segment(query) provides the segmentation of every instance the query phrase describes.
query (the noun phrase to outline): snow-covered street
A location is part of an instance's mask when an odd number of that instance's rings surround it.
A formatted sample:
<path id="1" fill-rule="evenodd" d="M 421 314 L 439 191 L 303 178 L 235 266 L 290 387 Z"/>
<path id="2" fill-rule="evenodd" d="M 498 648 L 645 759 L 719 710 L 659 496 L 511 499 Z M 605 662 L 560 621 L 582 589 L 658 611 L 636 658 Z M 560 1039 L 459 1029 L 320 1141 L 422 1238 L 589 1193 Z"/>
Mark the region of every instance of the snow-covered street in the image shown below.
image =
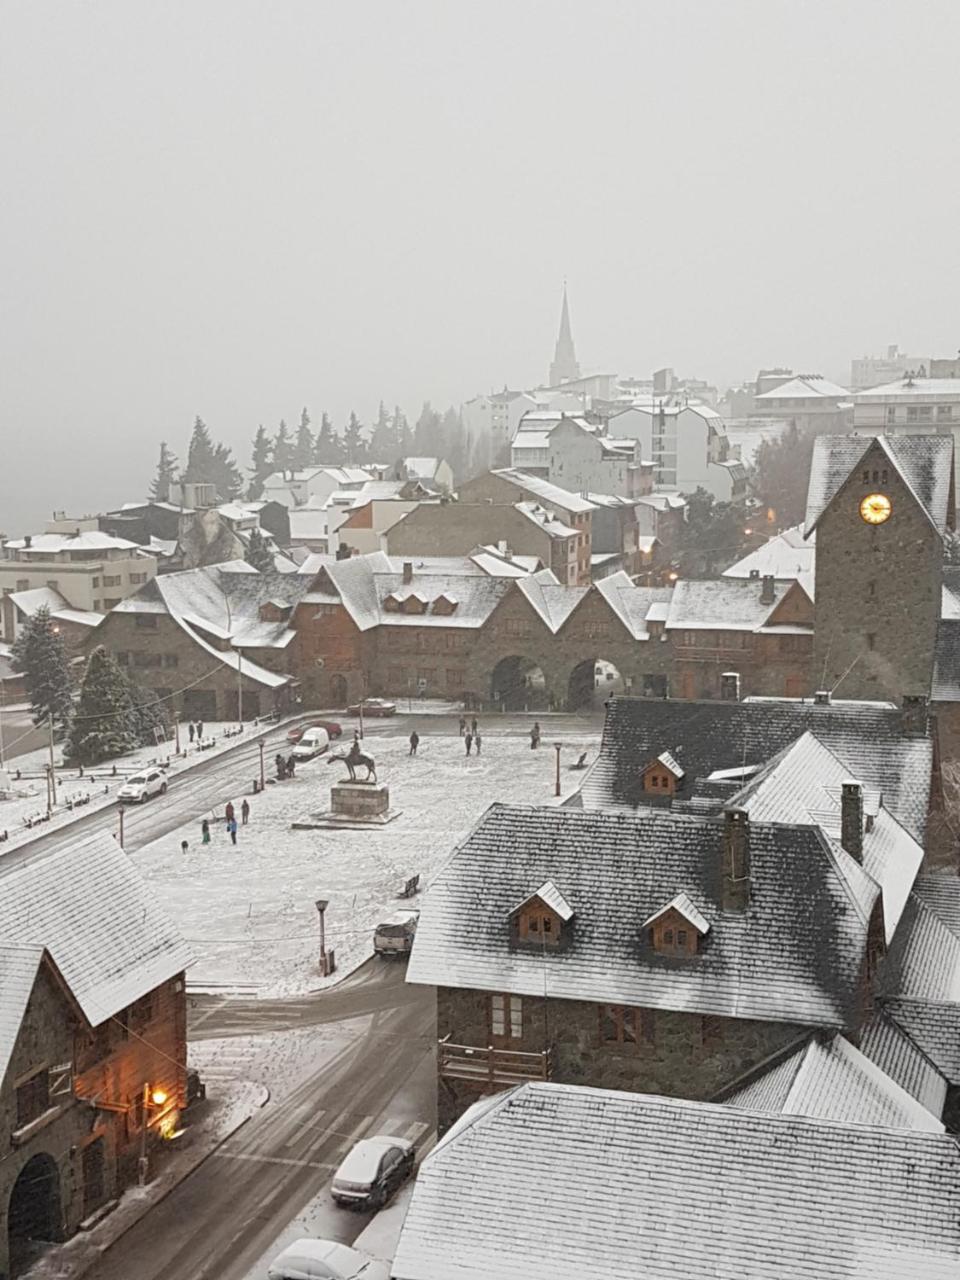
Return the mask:
<path id="1" fill-rule="evenodd" d="M 599 743 L 596 734 L 550 733 L 535 752 L 526 737 L 483 736 L 483 756 L 467 755 L 459 736 L 421 736 L 418 756 L 410 757 L 407 737 L 379 735 L 366 741 L 377 760 L 379 776 L 391 789 L 391 807 L 401 815 L 386 826 L 368 830 L 291 830 L 291 823 L 329 807 L 329 787 L 343 776 L 343 766 L 328 767 L 325 756 L 298 768 L 297 776 L 250 798 L 250 824 L 240 828 L 237 847 L 232 847 L 221 820 L 211 821 L 211 844 L 201 845 L 202 815 L 130 855 L 181 928 L 197 957 L 188 977 L 193 987 L 253 988 L 263 996 L 314 990 L 337 980 L 371 954 L 373 929 L 384 915 L 405 905 L 397 896 L 406 878 L 419 873 L 422 888 L 493 800 L 508 803 L 548 803 L 554 800 L 556 762 L 552 742 L 561 741 L 561 786 L 564 797 L 577 787 L 584 774 L 568 769 L 584 750 L 591 760 Z M 338 973 L 327 980 L 318 976 L 319 924 L 314 901 L 326 897 L 326 946 L 336 951 Z M 233 797 L 239 819 L 241 793 Z M 188 840 L 188 853 L 181 853 L 181 841 Z"/>

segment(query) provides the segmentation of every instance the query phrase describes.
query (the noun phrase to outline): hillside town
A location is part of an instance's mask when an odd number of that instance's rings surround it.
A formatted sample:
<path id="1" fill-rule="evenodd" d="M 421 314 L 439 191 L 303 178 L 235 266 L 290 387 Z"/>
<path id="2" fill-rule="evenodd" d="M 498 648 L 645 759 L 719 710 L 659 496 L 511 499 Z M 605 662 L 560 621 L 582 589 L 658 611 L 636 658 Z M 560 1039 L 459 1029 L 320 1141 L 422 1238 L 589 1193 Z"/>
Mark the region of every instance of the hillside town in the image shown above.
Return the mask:
<path id="1" fill-rule="evenodd" d="M 213 2 L 182 21 L 135 3 L 78 16 L 17 17 L 15 85 L 29 184 L 11 189 L 15 329 L 25 335 L 0 401 L 0 1280 L 957 1280 L 960 1260 L 960 354 L 939 294 L 949 262 L 882 308 L 873 277 L 894 293 L 893 248 L 920 271 L 937 229 L 860 243 L 844 219 L 833 161 L 865 177 L 858 97 L 795 114 L 826 54 L 799 14 L 731 0 L 737 39 L 701 0 L 688 13 L 575 5 L 548 29 L 522 0 L 506 25 L 440 5 L 278 6 L 270 16 Z M 845 74 L 865 47 L 911 80 L 910 138 L 932 120 L 894 8 L 853 37 L 837 18 Z M 831 163 L 794 224 L 803 141 L 829 146 Z M 674 104 L 674 74 L 694 80 L 700 60 L 723 75 Z M 131 368 L 145 401 L 114 409 Z M 523 219 L 551 179 L 551 216 Z M 392 282 L 414 267 L 417 287 L 393 296 Z M 64 323 L 45 290 L 63 278 Z M 644 57 L 651 81 L 625 106 Z M 51 412 L 64 386 L 77 413 Z M 150 347 L 151 379 L 133 357 Z"/>

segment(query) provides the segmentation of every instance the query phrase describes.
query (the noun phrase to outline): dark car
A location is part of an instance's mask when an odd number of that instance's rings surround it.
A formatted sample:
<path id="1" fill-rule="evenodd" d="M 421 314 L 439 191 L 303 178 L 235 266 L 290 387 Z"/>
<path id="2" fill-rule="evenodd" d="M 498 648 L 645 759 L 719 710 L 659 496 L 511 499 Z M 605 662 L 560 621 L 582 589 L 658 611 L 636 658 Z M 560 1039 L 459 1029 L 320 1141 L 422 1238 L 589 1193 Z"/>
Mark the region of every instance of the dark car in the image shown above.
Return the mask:
<path id="1" fill-rule="evenodd" d="M 331 740 L 341 737 L 343 732 L 342 727 L 339 723 L 323 720 L 318 720 L 302 725 L 293 727 L 288 731 L 287 740 L 292 743 L 298 743 L 308 728 L 324 728 Z"/>
<path id="2" fill-rule="evenodd" d="M 409 1177 L 415 1163 L 415 1149 L 413 1143 L 405 1139 L 381 1135 L 359 1141 L 344 1159 L 334 1175 L 331 1188 L 332 1195 L 337 1204 L 366 1209 L 382 1207 L 397 1188 Z"/>
<path id="3" fill-rule="evenodd" d="M 387 700 L 378 698 L 370 698 L 364 700 L 362 704 L 362 711 L 365 716 L 373 717 L 382 716 L 393 716 L 397 710 L 396 704 Z M 359 715 L 361 711 L 361 704 L 357 703 L 348 707 L 348 714 L 353 715 Z"/>

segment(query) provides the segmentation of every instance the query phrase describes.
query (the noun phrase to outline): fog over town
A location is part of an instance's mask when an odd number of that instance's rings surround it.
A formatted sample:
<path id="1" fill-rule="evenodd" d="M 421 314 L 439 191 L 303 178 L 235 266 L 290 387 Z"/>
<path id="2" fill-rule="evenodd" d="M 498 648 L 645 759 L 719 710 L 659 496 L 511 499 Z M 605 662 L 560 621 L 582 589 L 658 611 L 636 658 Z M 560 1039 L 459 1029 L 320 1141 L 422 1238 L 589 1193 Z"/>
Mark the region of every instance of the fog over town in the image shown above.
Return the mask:
<path id="1" fill-rule="evenodd" d="M 0 0 L 0 974 L 0 1280 L 687 1280 L 955 1280 L 960 1271 L 960 352 L 959 5 L 905 0 L 273 0 Z"/>

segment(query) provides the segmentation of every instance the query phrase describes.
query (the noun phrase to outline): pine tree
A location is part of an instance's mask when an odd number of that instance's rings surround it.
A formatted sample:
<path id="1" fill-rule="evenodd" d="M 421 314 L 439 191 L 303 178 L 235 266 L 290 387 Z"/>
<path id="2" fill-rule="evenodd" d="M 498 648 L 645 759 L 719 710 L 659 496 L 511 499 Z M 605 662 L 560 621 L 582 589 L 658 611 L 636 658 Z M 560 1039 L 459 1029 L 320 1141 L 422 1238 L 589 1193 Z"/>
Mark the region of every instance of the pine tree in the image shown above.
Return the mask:
<path id="1" fill-rule="evenodd" d="M 349 421 L 345 429 L 343 441 L 347 464 L 351 466 L 357 466 L 361 464 L 364 458 L 364 443 L 362 435 L 362 427 L 355 412 L 351 411 Z"/>
<path id="2" fill-rule="evenodd" d="M 311 464 L 313 459 L 314 445 L 314 438 L 310 428 L 310 419 L 307 408 L 304 406 L 293 447 L 293 467 L 298 470 L 307 469 Z"/>
<path id="3" fill-rule="evenodd" d="M 413 434 L 406 417 L 397 405 L 394 412 L 394 427 L 396 438 L 396 453 L 395 460 L 399 461 L 411 455 L 413 451 Z"/>
<path id="4" fill-rule="evenodd" d="M 395 434 L 392 421 L 387 413 L 384 403 L 381 400 L 376 422 L 373 428 L 369 444 L 369 455 L 372 460 L 382 463 L 392 463 L 395 459 Z"/>
<path id="5" fill-rule="evenodd" d="M 328 414 L 323 412 L 319 429 L 315 437 L 313 463 L 324 466 L 337 465 L 340 460 L 339 450 L 340 443 L 333 430 Z"/>
<path id="6" fill-rule="evenodd" d="M 451 407 L 444 413 L 441 425 L 441 437 L 440 448 L 435 456 L 446 460 L 456 476 L 462 475 L 464 466 L 464 432 L 462 418 L 458 411 Z"/>
<path id="7" fill-rule="evenodd" d="M 120 667 L 103 646 L 98 646 L 91 653 L 83 676 L 77 708 L 65 747 L 66 758 L 84 765 L 94 765 L 126 753 L 140 744 L 134 728 L 134 711 L 127 679 Z"/>
<path id="8" fill-rule="evenodd" d="M 274 465 L 276 470 L 282 472 L 289 470 L 293 464 L 293 447 L 291 442 L 287 425 L 284 419 L 281 419 L 277 433 L 274 439 L 273 449 L 274 455 Z"/>
<path id="9" fill-rule="evenodd" d="M 63 642 L 58 629 L 52 621 L 47 607 L 43 606 L 25 623 L 12 647 L 11 654 L 15 668 L 24 674 L 34 724 L 40 726 L 52 718 L 55 729 L 61 732 L 67 730 L 73 710 L 72 683 Z"/>
<path id="10" fill-rule="evenodd" d="M 188 482 L 197 483 L 214 483 L 214 448 L 208 428 L 199 415 L 195 420 L 193 431 L 189 445 L 187 464 L 183 474 L 183 479 Z"/>
<path id="11" fill-rule="evenodd" d="M 222 500 L 227 501 L 234 500 L 240 496 L 243 490 L 243 478 L 240 470 L 233 458 L 231 449 L 221 443 L 215 445 L 212 467 L 213 482 Z"/>
<path id="12" fill-rule="evenodd" d="M 248 542 L 245 552 L 245 561 L 261 573 L 271 571 L 274 567 L 274 558 L 259 528 L 253 528 L 250 533 Z"/>
<path id="13" fill-rule="evenodd" d="M 442 421 L 439 413 L 433 410 L 430 402 L 425 402 L 414 431 L 413 448 L 416 456 L 439 456 L 442 449 Z"/>
<path id="14" fill-rule="evenodd" d="M 127 685 L 131 706 L 130 727 L 140 746 L 151 746 L 156 744 L 158 740 L 157 730 L 161 730 L 159 736 L 165 741 L 171 735 L 172 727 L 168 709 L 169 704 L 159 700 L 154 692 L 137 685 L 128 680 Z"/>
<path id="15" fill-rule="evenodd" d="M 247 495 L 250 500 L 256 500 L 263 494 L 263 482 L 272 471 L 272 444 L 262 424 L 260 424 L 252 444 L 250 473 L 251 479 Z"/>
<path id="16" fill-rule="evenodd" d="M 170 451 L 166 442 L 161 442 L 156 474 L 150 488 L 150 496 L 153 501 L 165 503 L 169 501 L 171 484 L 177 479 L 178 469 L 178 461 L 175 455 Z"/>

